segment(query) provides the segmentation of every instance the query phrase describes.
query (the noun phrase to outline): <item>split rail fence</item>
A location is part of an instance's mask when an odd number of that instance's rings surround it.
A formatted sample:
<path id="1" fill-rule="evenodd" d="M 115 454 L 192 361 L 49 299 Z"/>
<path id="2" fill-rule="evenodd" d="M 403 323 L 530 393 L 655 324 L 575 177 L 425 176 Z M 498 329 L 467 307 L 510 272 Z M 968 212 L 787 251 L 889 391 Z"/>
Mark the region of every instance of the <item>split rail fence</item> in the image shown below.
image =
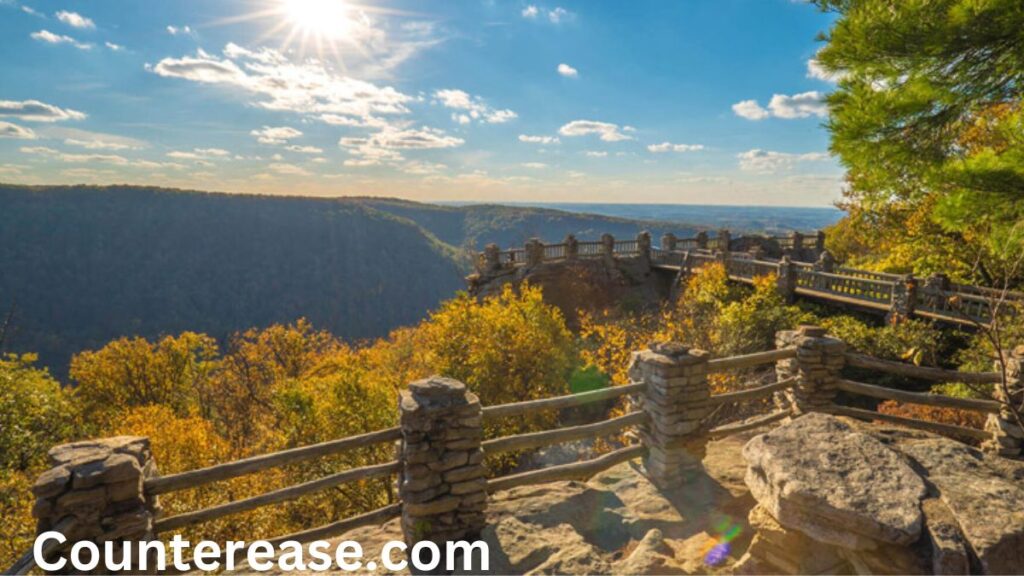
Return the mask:
<path id="1" fill-rule="evenodd" d="M 956 398 L 887 388 L 845 379 L 840 372 L 846 367 L 884 372 L 923 380 L 994 384 L 1004 381 L 1000 373 L 966 373 L 882 360 L 848 351 L 845 344 L 813 326 L 778 333 L 775 350 L 715 359 L 706 352 L 667 342 L 633 354 L 629 384 L 582 393 L 483 407 L 477 397 L 458 381 L 437 377 L 411 384 L 399 397 L 399 426 L 332 441 L 289 449 L 165 476 L 157 475 L 147 439 L 130 437 L 79 443 L 54 448 L 55 466 L 41 476 L 35 487 L 40 530 L 55 529 L 95 541 L 156 539 L 194 525 L 285 502 L 348 483 L 393 477 L 398 490 L 398 502 L 318 527 L 269 539 L 273 545 L 290 539 L 301 542 L 333 538 L 362 526 L 379 525 L 400 516 L 406 541 L 460 539 L 482 529 L 488 494 L 517 487 L 569 479 L 584 479 L 623 462 L 642 457 L 646 475 L 661 489 L 678 488 L 699 470 L 706 442 L 763 427 L 806 412 L 819 411 L 867 420 L 881 420 L 962 439 L 983 440 L 1001 450 L 1020 449 L 1020 441 L 1000 435 L 1009 418 L 999 401 Z M 363 466 L 307 482 L 189 512 L 162 517 L 157 497 L 275 468 L 380 445 L 394 447 L 397 455 L 393 460 Z M 493 477 L 484 457 L 603 437 L 618 448 L 594 458 Z M 839 392 L 885 400 L 982 412 L 996 420 L 995 432 L 893 416 L 835 403 Z M 505 419 L 590 405 L 603 402 L 603 414 L 619 414 L 610 407 L 624 408 L 623 414 L 586 424 L 484 439 L 485 425 Z M 775 381 L 721 394 L 711 394 L 708 374 L 762 368 L 760 382 L 773 365 Z M 759 401 L 758 416 L 712 427 L 724 406 Z M 1020 365 L 1024 360 L 1024 346 L 1008 355 L 1011 394 L 1021 394 Z M 35 566 L 31 550 L 7 572 L 22 575 Z M 83 469 L 88 471 L 89 482 L 78 485 Z M 100 454 L 97 467 L 97 449 L 109 448 L 109 455 Z M 47 554 L 64 554 L 62 550 L 49 548 Z"/>

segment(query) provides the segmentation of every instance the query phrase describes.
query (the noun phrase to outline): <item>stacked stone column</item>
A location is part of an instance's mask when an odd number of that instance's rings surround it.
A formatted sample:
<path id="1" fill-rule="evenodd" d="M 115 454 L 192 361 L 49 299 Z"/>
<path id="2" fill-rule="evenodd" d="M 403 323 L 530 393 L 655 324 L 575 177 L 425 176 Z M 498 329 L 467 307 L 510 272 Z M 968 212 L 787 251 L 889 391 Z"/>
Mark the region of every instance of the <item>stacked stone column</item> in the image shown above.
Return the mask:
<path id="1" fill-rule="evenodd" d="M 544 258 L 544 247 L 540 240 L 536 238 L 532 238 L 526 243 L 524 248 L 526 257 L 526 265 L 529 267 L 534 267 L 540 265 Z"/>
<path id="2" fill-rule="evenodd" d="M 56 446 L 49 451 L 50 468 L 40 475 L 33 487 L 36 502 L 33 511 L 39 533 L 60 529 L 69 542 L 87 540 L 99 543 L 106 541 L 148 541 L 156 539 L 151 526 L 161 511 L 157 498 L 145 496 L 144 479 L 158 475 L 147 437 L 123 436 L 105 439 L 84 441 Z M 105 562 L 101 559 L 98 570 L 102 572 Z M 121 556 L 112 560 L 120 562 Z"/>
<path id="3" fill-rule="evenodd" d="M 698 249 L 708 249 L 708 235 L 706 231 L 700 231 L 696 236 L 696 245 Z"/>
<path id="4" fill-rule="evenodd" d="M 645 231 L 638 234 L 636 240 L 639 257 L 644 267 L 649 269 L 651 262 L 652 241 L 650 233 Z"/>
<path id="5" fill-rule="evenodd" d="M 701 350 L 688 348 L 677 343 L 653 343 L 649 349 L 634 353 L 629 370 L 630 379 L 646 382 L 645 392 L 638 398 L 638 404 L 651 418 L 640 430 L 640 436 L 648 451 L 645 461 L 645 467 L 652 482 L 661 489 L 678 488 L 701 470 L 705 449 L 705 439 L 702 434 L 705 419 L 710 413 L 710 391 L 707 380 L 709 354 Z"/>
<path id="6" fill-rule="evenodd" d="M 614 265 L 614 259 L 615 239 L 611 234 L 606 233 L 601 236 L 602 254 L 605 266 L 607 266 L 610 270 Z"/>
<path id="7" fill-rule="evenodd" d="M 482 266 L 481 272 L 486 273 L 494 273 L 500 269 L 500 249 L 496 243 L 490 243 L 484 247 Z"/>
<path id="8" fill-rule="evenodd" d="M 1024 346 L 1017 346 L 1014 350 L 1004 352 L 1007 373 L 1006 391 L 1000 383 L 995 385 L 994 398 L 1002 404 L 999 413 L 988 415 L 985 428 L 993 437 L 982 444 L 983 449 L 1001 456 L 1015 458 L 1020 457 L 1024 448 L 1024 433 L 1009 407 L 1009 402 L 1020 409 L 1024 395 Z M 1003 369 L 997 362 L 994 368 L 998 372 Z"/>
<path id="9" fill-rule="evenodd" d="M 578 259 L 579 251 L 579 245 L 578 241 L 574 235 L 570 234 L 565 237 L 564 243 L 565 245 L 565 256 L 567 260 L 573 261 Z"/>
<path id="10" fill-rule="evenodd" d="M 830 273 L 834 272 L 835 264 L 835 259 L 829 251 L 825 250 L 820 251 L 819 255 L 813 266 L 814 271 Z"/>
<path id="11" fill-rule="evenodd" d="M 476 536 L 484 527 L 486 502 L 486 482 L 482 448 L 482 413 L 479 399 L 460 382 L 447 378 L 433 377 L 410 384 L 408 389 L 400 392 L 400 423 L 403 435 L 400 458 L 403 464 L 399 485 L 399 493 L 402 504 L 402 527 L 406 542 L 410 545 L 419 541 L 445 542 L 469 539 Z"/>
<path id="12" fill-rule="evenodd" d="M 780 259 L 778 266 L 778 273 L 776 279 L 776 287 L 778 292 L 787 303 L 791 303 L 795 297 L 797 277 L 796 278 L 797 271 L 795 266 L 787 254 Z"/>
<path id="13" fill-rule="evenodd" d="M 891 323 L 897 323 L 906 320 L 913 314 L 916 305 L 918 285 L 916 278 L 909 274 L 904 276 L 893 285 L 891 309 L 887 315 L 887 321 Z"/>
<path id="14" fill-rule="evenodd" d="M 729 258 L 731 242 L 731 235 L 730 231 L 726 229 L 718 230 L 717 238 L 718 240 L 718 249 L 722 252 L 724 260 Z"/>
<path id="15" fill-rule="evenodd" d="M 797 350 L 797 357 L 776 362 L 776 374 L 778 380 L 796 378 L 796 385 L 776 395 L 776 404 L 783 408 L 791 408 L 796 415 L 825 410 L 832 404 L 837 392 L 837 383 L 840 378 L 840 372 L 845 363 L 846 345 L 843 341 L 826 336 L 826 329 L 813 326 L 802 326 L 795 330 L 781 331 L 776 334 L 776 348 L 796 346 Z"/>
<path id="16" fill-rule="evenodd" d="M 670 252 L 676 250 L 678 240 L 676 236 L 672 233 L 665 233 L 661 239 L 661 249 Z"/>

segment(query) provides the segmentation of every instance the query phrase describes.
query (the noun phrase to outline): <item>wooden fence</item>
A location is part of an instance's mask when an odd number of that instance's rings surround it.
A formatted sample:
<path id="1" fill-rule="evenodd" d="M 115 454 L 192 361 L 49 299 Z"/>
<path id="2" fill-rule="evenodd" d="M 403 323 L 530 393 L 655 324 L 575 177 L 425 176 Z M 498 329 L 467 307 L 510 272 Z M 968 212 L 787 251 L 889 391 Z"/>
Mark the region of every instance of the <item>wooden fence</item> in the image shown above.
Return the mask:
<path id="1" fill-rule="evenodd" d="M 993 435 L 982 430 L 887 415 L 834 403 L 838 392 L 909 403 L 976 411 L 1001 417 L 1000 403 L 994 400 L 963 399 L 893 389 L 848 380 L 840 373 L 845 366 L 934 381 L 956 381 L 982 385 L 1003 382 L 1000 373 L 966 373 L 882 360 L 848 351 L 843 343 L 812 327 L 779 333 L 776 349 L 734 357 L 712 358 L 705 352 L 671 344 L 659 344 L 635 354 L 629 371 L 632 383 L 583 393 L 485 407 L 459 383 L 441 378 L 412 384 L 400 401 L 401 425 L 356 436 L 256 456 L 165 476 L 143 476 L 138 500 L 147 503 L 129 514 L 152 513 L 148 537 L 283 502 L 348 483 L 396 476 L 400 501 L 325 525 L 271 539 L 272 544 L 288 540 L 304 542 L 335 537 L 360 526 L 377 525 L 402 515 L 404 527 L 413 509 L 451 513 L 452 508 L 430 507 L 454 496 L 437 489 L 438 483 L 427 483 L 430 499 L 406 490 L 414 469 L 426 469 L 421 448 L 433 433 L 446 447 L 433 452 L 453 495 L 457 486 L 480 486 L 481 496 L 467 517 L 474 518 L 487 494 L 520 486 L 587 477 L 628 460 L 643 457 L 648 476 L 660 487 L 679 487 L 678 469 L 693 464 L 692 445 L 759 428 L 800 413 L 819 411 L 868 420 L 882 420 L 962 439 L 991 440 Z M 285 465 L 292 465 L 357 449 L 381 445 L 396 446 L 397 457 L 273 491 L 167 517 L 153 511 L 157 496 L 211 484 Z M 512 451 L 534 450 L 564 442 L 610 437 L 627 439 L 615 449 L 594 458 L 496 477 L 487 471 L 485 457 Z M 484 424 L 539 413 L 625 399 L 623 414 L 580 425 L 483 439 Z M 720 394 L 711 394 L 707 374 L 750 369 L 774 364 L 774 381 Z M 772 398 L 776 407 L 749 419 L 710 427 L 722 406 Z M 460 411 L 455 415 L 442 413 L 420 431 L 412 419 L 430 415 L 438 390 L 449 395 L 441 405 Z M 78 516 L 66 512 L 40 519 L 40 524 L 74 532 Z M 23 574 L 35 565 L 30 551 L 8 573 Z M 141 539 L 146 534 L 128 533 L 115 526 L 104 528 L 123 540 Z M 469 459 L 444 467 L 453 450 L 469 450 Z M 1011 358 L 1019 375 L 1024 350 Z M 407 534 L 407 539 L 430 538 L 428 534 Z M 443 427 L 459 421 L 457 434 Z M 1015 390 L 1022 386 L 1017 380 L 1007 384 Z M 47 493 L 46 503 L 61 496 Z M 141 462 L 140 475 L 151 467 Z M 465 506 L 465 497 L 454 505 Z"/>

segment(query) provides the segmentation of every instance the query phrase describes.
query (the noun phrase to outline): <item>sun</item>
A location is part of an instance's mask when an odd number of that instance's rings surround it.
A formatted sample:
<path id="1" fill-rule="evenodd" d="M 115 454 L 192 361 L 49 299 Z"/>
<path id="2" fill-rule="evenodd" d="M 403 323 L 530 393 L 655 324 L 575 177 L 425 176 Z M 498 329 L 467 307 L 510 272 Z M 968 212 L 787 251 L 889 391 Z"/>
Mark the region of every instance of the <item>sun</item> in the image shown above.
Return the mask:
<path id="1" fill-rule="evenodd" d="M 352 26 L 351 7 L 343 0 L 281 0 L 282 11 L 288 21 L 304 36 L 311 36 L 321 39 L 342 39 L 349 35 Z"/>

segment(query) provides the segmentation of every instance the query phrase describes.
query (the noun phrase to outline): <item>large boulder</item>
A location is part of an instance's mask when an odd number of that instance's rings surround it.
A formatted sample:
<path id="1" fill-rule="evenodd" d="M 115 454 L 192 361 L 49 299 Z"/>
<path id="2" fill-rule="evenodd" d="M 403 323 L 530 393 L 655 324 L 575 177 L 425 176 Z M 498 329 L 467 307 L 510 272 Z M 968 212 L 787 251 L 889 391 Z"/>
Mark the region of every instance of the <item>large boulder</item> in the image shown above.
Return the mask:
<path id="1" fill-rule="evenodd" d="M 899 455 L 871 436 L 854 431 L 850 426 L 832 416 L 812 412 L 753 439 L 742 450 L 748 466 L 746 481 L 755 499 L 783 526 L 799 530 L 816 541 L 853 550 L 868 550 L 877 548 L 879 544 L 908 545 L 919 539 L 922 527 L 921 499 L 927 494 L 924 482 Z"/>

